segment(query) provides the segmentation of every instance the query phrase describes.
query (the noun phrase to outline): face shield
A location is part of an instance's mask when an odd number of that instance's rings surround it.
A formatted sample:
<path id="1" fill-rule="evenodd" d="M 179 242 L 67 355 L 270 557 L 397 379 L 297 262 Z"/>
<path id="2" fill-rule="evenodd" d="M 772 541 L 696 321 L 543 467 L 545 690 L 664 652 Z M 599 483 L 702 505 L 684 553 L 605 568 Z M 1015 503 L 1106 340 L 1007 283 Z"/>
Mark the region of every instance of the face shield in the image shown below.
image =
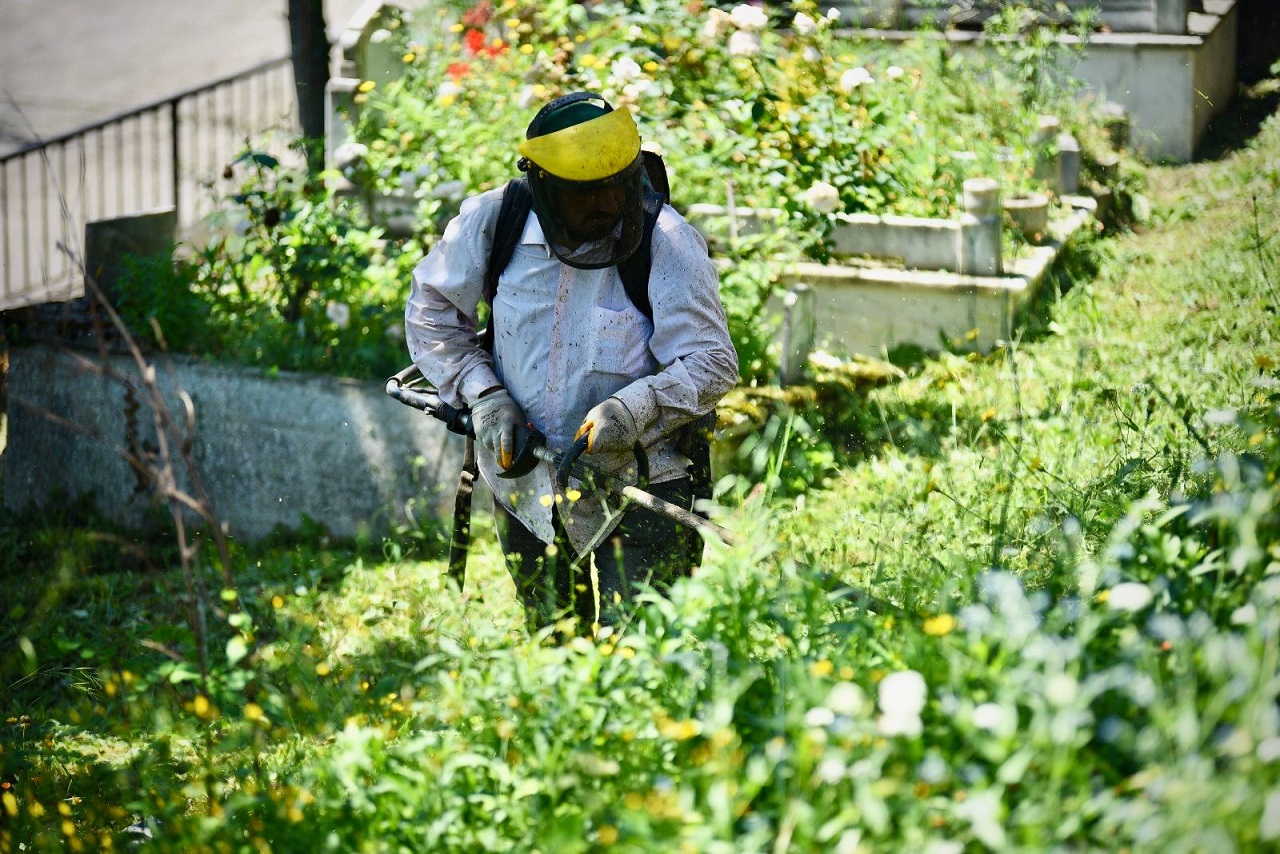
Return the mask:
<path id="1" fill-rule="evenodd" d="M 552 101 L 536 115 L 520 148 L 520 168 L 527 173 L 535 211 L 558 259 L 579 269 L 598 269 L 616 265 L 638 249 L 643 235 L 645 197 L 639 135 L 629 110 L 613 110 L 605 101 L 588 93 L 577 93 Z"/>

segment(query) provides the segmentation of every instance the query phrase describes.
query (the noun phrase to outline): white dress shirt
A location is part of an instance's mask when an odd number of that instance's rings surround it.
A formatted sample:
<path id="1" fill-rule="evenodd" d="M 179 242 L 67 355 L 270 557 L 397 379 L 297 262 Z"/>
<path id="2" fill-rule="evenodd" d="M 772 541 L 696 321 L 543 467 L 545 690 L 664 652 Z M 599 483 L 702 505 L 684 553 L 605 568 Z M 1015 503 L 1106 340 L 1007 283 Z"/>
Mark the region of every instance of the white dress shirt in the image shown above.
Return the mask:
<path id="1" fill-rule="evenodd" d="M 449 406 L 472 405 L 483 390 L 502 384 L 555 451 L 567 450 L 589 409 L 611 396 L 620 399 L 634 415 L 647 451 L 652 483 L 684 477 L 689 461 L 673 448 L 670 436 L 676 428 L 710 411 L 737 380 L 737 359 L 718 294 L 718 275 L 700 234 L 669 206 L 663 208 L 654 231 L 648 292 L 653 312 L 652 322 L 630 302 L 616 267 L 585 271 L 562 263 L 551 250 L 535 213 L 528 217 L 512 259 L 501 276 L 493 310 L 494 344 L 492 356 L 479 347 L 476 316 L 503 189 L 499 188 L 466 200 L 438 243 L 415 269 L 406 314 L 407 343 L 413 360 Z M 558 502 L 571 542 L 580 549 L 603 525 L 617 522 L 603 495 L 580 495 L 579 484 L 573 483 L 567 495 L 558 494 L 550 466 L 543 463 L 523 478 L 503 479 L 491 454 L 478 453 L 480 472 L 498 500 L 544 542 L 553 541 L 551 506 Z M 589 454 L 583 460 L 624 476 L 633 456 Z"/>

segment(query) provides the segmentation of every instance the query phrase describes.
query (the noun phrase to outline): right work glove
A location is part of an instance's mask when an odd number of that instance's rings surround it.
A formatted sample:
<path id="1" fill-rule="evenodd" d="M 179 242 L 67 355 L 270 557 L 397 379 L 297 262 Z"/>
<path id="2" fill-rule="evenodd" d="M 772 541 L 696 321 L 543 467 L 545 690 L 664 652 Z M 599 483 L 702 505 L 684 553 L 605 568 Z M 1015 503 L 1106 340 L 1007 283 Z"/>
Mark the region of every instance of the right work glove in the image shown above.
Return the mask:
<path id="1" fill-rule="evenodd" d="M 485 393 L 471 406 L 472 424 L 476 439 L 482 446 L 494 454 L 500 467 L 505 470 L 511 466 L 514 456 L 516 428 L 525 421 L 522 411 L 504 388 L 499 387 Z"/>

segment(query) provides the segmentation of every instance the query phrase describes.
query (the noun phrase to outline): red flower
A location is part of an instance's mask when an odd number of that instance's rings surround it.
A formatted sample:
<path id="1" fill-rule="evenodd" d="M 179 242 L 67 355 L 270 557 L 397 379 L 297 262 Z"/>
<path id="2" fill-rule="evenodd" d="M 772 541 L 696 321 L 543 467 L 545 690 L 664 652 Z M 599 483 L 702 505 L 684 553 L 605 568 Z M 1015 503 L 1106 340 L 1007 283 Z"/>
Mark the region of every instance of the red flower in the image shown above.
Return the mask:
<path id="1" fill-rule="evenodd" d="M 490 0 L 481 0 L 473 7 L 462 14 L 461 21 L 464 26 L 472 28 L 482 28 L 493 18 L 493 6 Z"/>
<path id="2" fill-rule="evenodd" d="M 485 46 L 486 39 L 483 32 L 477 29 L 468 29 L 464 35 L 464 46 L 469 54 L 474 55 L 480 52 Z"/>
<path id="3" fill-rule="evenodd" d="M 469 73 L 470 69 L 470 64 L 465 62 L 455 62 L 448 65 L 446 71 L 447 75 L 456 82 Z"/>

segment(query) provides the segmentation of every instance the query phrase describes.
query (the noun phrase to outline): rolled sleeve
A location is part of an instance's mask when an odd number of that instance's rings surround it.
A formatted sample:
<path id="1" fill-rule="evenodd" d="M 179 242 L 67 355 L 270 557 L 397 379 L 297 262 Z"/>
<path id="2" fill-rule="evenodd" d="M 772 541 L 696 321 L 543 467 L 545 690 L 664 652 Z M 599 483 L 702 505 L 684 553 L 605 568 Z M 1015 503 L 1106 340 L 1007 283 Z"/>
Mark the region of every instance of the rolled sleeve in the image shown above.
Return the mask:
<path id="1" fill-rule="evenodd" d="M 738 362 L 719 295 L 718 274 L 700 234 L 670 210 L 655 238 L 649 288 L 654 328 L 649 347 L 663 370 L 630 383 L 614 395 L 630 409 L 641 431 L 641 443 L 651 447 L 679 427 L 713 410 L 720 399 L 738 382 Z"/>

